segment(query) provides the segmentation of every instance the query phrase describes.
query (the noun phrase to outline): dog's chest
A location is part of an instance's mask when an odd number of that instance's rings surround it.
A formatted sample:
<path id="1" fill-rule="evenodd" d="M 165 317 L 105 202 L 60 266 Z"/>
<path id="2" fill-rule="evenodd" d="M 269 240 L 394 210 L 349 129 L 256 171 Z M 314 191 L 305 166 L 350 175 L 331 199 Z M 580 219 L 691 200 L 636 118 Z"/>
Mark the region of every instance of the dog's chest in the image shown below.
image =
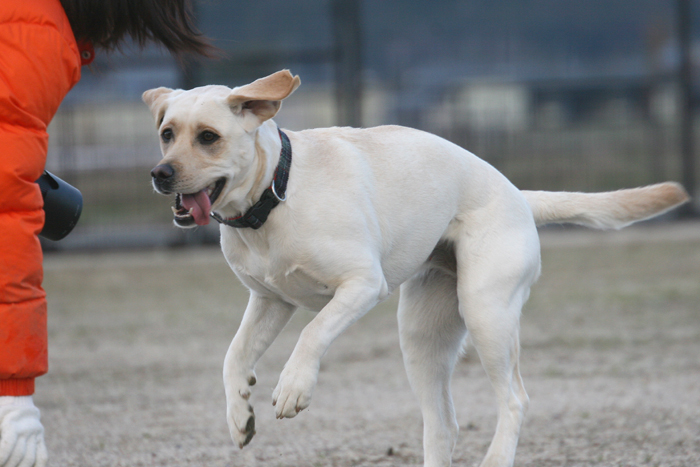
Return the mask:
<path id="1" fill-rule="evenodd" d="M 274 296 L 300 307 L 314 311 L 318 311 L 328 303 L 335 293 L 335 288 L 328 282 L 314 275 L 312 269 L 304 264 L 303 258 L 293 250 L 277 251 L 273 248 L 262 248 L 258 245 L 252 245 L 243 241 L 240 237 L 222 236 L 222 249 L 227 261 L 231 268 L 245 286 L 263 295 Z"/>

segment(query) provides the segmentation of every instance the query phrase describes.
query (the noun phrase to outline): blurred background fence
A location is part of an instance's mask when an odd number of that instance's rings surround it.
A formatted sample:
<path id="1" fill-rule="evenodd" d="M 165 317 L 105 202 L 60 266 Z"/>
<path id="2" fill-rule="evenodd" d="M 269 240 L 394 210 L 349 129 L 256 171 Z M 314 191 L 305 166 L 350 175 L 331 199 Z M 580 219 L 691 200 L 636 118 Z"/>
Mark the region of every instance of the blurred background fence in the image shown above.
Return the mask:
<path id="1" fill-rule="evenodd" d="M 149 171 L 161 159 L 153 120 L 139 96 L 146 89 L 161 86 L 189 88 L 206 84 L 241 85 L 285 67 L 302 76 L 302 87 L 286 102 L 275 121 L 292 130 L 331 125 L 371 126 L 388 123 L 405 125 L 436 133 L 464 147 L 497 167 L 520 188 L 587 191 L 615 189 L 668 180 L 682 181 L 693 190 L 698 178 L 695 149 L 697 87 L 695 68 L 700 62 L 700 37 L 696 34 L 700 5 L 688 0 L 590 0 L 583 2 L 494 0 L 490 2 L 445 0 L 315 0 L 203 1 L 195 2 L 195 13 L 200 29 L 224 51 L 223 59 L 179 64 L 157 50 L 100 56 L 67 98 L 50 126 L 49 170 L 81 189 L 85 200 L 83 217 L 73 233 L 60 243 L 44 242 L 45 249 L 132 247 L 197 244 L 218 241 L 218 226 L 183 231 L 172 226 L 171 200 L 152 192 Z"/>

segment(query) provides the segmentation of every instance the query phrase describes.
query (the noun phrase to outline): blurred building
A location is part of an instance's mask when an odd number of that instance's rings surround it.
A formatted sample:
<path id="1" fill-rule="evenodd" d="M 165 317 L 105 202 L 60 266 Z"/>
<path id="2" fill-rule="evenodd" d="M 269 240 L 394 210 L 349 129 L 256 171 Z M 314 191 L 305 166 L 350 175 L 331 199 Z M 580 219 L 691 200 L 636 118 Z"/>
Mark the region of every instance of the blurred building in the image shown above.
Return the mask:
<path id="1" fill-rule="evenodd" d="M 216 240 L 216 228 L 184 232 L 170 226 L 170 200 L 152 193 L 148 170 L 160 160 L 154 124 L 139 96 L 144 90 L 159 86 L 188 88 L 206 84 L 241 85 L 285 67 L 302 76 L 302 87 L 286 102 L 276 121 L 291 130 L 351 123 L 366 126 L 393 123 L 420 128 L 444 136 L 492 163 L 522 188 L 585 190 L 613 189 L 670 179 L 682 180 L 678 135 L 679 100 L 676 1 L 653 0 L 589 0 L 585 2 L 494 0 L 490 2 L 455 0 L 361 0 L 260 0 L 253 2 L 226 0 L 199 0 L 195 12 L 201 29 L 226 54 L 222 60 L 190 61 L 181 65 L 157 49 L 99 57 L 68 97 L 50 128 L 49 169 L 78 186 L 86 194 L 84 217 L 74 234 L 55 247 L 126 246 L 177 244 Z M 700 63 L 700 36 L 692 35 L 694 66 Z M 700 25 L 700 5 L 693 4 L 691 25 Z"/>

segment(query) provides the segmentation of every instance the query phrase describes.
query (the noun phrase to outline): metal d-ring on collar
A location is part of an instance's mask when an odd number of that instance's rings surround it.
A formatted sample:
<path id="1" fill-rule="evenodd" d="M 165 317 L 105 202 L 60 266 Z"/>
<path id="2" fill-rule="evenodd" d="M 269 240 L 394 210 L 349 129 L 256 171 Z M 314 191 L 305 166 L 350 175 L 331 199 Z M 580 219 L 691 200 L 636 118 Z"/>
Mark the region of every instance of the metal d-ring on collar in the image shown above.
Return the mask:
<path id="1" fill-rule="evenodd" d="M 273 178 L 273 182 L 270 187 L 270 188 L 272 192 L 277 199 L 277 200 L 281 202 L 286 201 L 287 197 L 286 193 L 283 193 L 283 195 L 281 198 L 276 191 L 275 183 Z"/>
<path id="2" fill-rule="evenodd" d="M 279 135 L 282 143 L 282 147 L 279 160 L 272 183 L 262 194 L 260 199 L 243 215 L 231 218 L 222 218 L 219 214 L 212 212 L 211 217 L 220 223 L 236 228 L 246 228 L 257 229 L 261 227 L 267 219 L 272 209 L 287 199 L 286 189 L 291 166 L 292 154 L 291 144 L 287 135 L 278 128 Z"/>

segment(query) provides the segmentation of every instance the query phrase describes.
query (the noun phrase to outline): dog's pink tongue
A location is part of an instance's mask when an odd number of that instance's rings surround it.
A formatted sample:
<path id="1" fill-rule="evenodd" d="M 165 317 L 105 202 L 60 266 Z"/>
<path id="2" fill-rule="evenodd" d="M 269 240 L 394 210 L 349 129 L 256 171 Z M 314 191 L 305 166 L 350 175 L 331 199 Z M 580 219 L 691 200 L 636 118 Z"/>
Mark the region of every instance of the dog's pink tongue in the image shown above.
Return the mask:
<path id="1" fill-rule="evenodd" d="M 181 200 L 182 206 L 188 210 L 192 208 L 192 215 L 194 218 L 196 224 L 201 226 L 209 224 L 209 219 L 211 208 L 211 203 L 209 197 L 206 192 L 203 190 L 194 194 L 183 194 Z"/>

